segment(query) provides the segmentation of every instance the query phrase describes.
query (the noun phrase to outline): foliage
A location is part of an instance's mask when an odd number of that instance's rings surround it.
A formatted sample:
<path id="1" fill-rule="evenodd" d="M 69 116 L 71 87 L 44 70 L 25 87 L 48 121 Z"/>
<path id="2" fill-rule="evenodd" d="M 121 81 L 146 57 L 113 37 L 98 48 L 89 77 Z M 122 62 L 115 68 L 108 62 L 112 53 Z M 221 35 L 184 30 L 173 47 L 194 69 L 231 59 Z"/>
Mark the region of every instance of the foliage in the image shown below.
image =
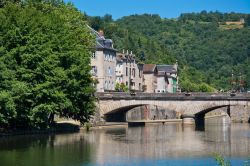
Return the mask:
<path id="1" fill-rule="evenodd" d="M 71 5 L 67 5 L 58 0 L 49 0 L 45 1 L 39 0 L 28 0 L 21 3 L 8 3 L 0 9 L 0 86 L 0 126 L 7 125 L 11 127 L 30 127 L 45 128 L 52 123 L 55 115 L 62 116 L 79 120 L 83 123 L 87 121 L 94 112 L 94 98 L 93 96 L 94 90 L 90 73 L 90 52 L 89 48 L 93 47 L 94 39 L 90 34 L 86 26 L 86 22 L 84 16 Z"/>
<path id="2" fill-rule="evenodd" d="M 91 125 L 90 123 L 85 123 L 85 127 L 87 132 L 90 131 Z"/>
<path id="3" fill-rule="evenodd" d="M 220 166 L 230 166 L 231 165 L 229 161 L 225 160 L 224 157 L 218 154 L 215 154 L 214 157 L 217 162 L 219 165 Z"/>
<path id="4" fill-rule="evenodd" d="M 16 110 L 14 102 L 12 97 L 11 94 L 5 91 L 1 91 L 0 94 L 0 126 L 2 126 L 7 127 L 10 122 L 11 118 L 16 116 Z"/>
<path id="5" fill-rule="evenodd" d="M 173 64 L 177 58 L 179 63 L 180 79 L 183 88 L 198 91 L 200 86 L 202 90 L 212 90 L 211 87 L 227 90 L 231 89 L 231 75 L 233 70 L 235 76 L 239 80 L 240 73 L 245 82 L 244 89 L 249 88 L 250 82 L 250 31 L 249 27 L 233 28 L 232 29 L 222 28 L 220 25 L 227 21 L 238 21 L 243 17 L 249 26 L 249 14 L 231 13 L 209 12 L 203 11 L 200 13 L 189 13 L 183 14 L 177 19 L 164 19 L 157 15 L 143 14 L 145 15 L 133 15 L 121 18 L 115 21 L 106 21 L 100 16 L 97 23 L 94 17 L 87 17 L 91 25 L 99 25 L 93 27 L 104 30 L 106 36 L 113 39 L 117 49 L 121 51 L 125 49 L 131 50 L 136 54 L 138 59 L 146 63 L 169 64 Z M 205 88 L 205 84 L 211 86 Z M 185 88 L 186 84 L 190 88 Z"/>
<path id="6" fill-rule="evenodd" d="M 115 91 L 122 92 L 128 92 L 129 89 L 128 88 L 124 83 L 118 84 L 120 83 L 116 83 L 115 87 Z"/>

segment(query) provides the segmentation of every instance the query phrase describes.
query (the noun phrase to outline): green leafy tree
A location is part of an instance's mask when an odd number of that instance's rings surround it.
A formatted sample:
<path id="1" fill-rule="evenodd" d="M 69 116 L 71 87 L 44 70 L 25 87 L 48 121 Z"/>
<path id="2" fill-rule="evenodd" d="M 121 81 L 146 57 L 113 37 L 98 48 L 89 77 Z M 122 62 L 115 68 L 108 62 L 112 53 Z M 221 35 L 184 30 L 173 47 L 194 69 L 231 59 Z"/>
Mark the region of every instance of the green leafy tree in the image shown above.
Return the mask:
<path id="1" fill-rule="evenodd" d="M 55 115 L 72 118 L 83 123 L 88 121 L 90 117 L 94 112 L 94 90 L 90 73 L 90 48 L 92 48 L 94 43 L 94 39 L 90 34 L 86 26 L 86 22 L 83 15 L 71 5 L 66 5 L 58 1 L 26 1 L 23 6 L 9 3 L 0 9 L 0 73 L 0 110 L 11 112 L 7 115 L 1 113 L 1 123 L 7 124 L 14 127 L 30 127 L 45 128 L 52 124 Z M 10 96 L 7 101 L 6 96 Z"/>

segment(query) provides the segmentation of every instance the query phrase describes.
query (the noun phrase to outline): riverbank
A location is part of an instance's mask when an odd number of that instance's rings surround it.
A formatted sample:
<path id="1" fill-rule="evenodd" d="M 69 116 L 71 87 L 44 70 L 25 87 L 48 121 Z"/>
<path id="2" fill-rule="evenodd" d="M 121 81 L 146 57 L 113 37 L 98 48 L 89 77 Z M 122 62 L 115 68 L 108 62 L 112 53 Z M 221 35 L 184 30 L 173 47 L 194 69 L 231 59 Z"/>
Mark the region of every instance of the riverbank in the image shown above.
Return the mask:
<path id="1" fill-rule="evenodd" d="M 70 122 L 58 122 L 60 123 L 56 123 L 55 126 L 52 127 L 47 129 L 31 129 L 33 128 L 27 129 L 6 129 L 0 128 L 0 137 L 3 136 L 21 135 L 25 135 L 42 134 L 50 134 L 67 133 L 72 133 L 77 132 L 81 130 L 81 126 L 77 124 Z"/>
<path id="2" fill-rule="evenodd" d="M 82 126 L 79 122 L 71 120 L 67 121 L 66 119 L 65 121 L 61 121 L 56 123 L 55 126 L 52 127 L 47 129 L 1 129 L 0 127 L 0 137 L 7 136 L 22 135 L 26 135 L 45 134 L 53 134 L 72 133 L 76 133 L 82 131 L 92 130 L 108 128 L 123 127 L 128 127 L 128 122 L 107 122 L 99 123 L 92 125 L 88 126 L 90 127 L 84 126 Z M 178 121 L 172 120 L 164 120 L 166 124 L 169 123 L 177 122 Z M 150 123 L 162 123 L 162 121 L 158 120 L 151 120 Z"/>

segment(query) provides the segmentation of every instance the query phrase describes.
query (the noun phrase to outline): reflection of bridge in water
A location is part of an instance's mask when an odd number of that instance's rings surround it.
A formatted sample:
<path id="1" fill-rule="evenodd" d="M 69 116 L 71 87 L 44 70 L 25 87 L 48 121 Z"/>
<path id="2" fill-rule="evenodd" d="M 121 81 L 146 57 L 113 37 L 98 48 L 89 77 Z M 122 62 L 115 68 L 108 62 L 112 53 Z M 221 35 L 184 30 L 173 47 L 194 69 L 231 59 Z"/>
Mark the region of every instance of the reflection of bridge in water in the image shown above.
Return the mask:
<path id="1" fill-rule="evenodd" d="M 177 116 L 182 119 L 184 123 L 188 123 L 194 121 L 198 125 L 204 125 L 204 120 L 205 114 L 216 109 L 226 107 L 227 109 L 227 113 L 230 117 L 230 107 L 235 106 L 250 106 L 250 95 L 242 93 L 240 94 L 231 95 L 227 93 L 193 93 L 188 95 L 181 93 L 177 94 L 149 93 L 138 93 L 134 94 L 126 93 L 96 93 L 99 100 L 97 104 L 98 110 L 98 115 L 107 121 L 118 121 L 122 122 L 126 121 L 126 112 L 136 107 L 148 105 L 153 105 L 165 108 L 168 110 L 175 111 Z"/>

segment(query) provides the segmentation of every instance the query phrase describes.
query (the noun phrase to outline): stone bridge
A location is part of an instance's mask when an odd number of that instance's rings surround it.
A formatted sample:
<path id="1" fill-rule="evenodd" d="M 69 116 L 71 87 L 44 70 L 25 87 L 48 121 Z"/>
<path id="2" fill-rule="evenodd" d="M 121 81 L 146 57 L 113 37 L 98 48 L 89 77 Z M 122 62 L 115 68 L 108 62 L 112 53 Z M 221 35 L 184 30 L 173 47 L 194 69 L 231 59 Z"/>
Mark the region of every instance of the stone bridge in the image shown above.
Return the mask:
<path id="1" fill-rule="evenodd" d="M 231 93 L 187 93 L 189 94 L 181 93 L 176 94 L 156 93 L 122 93 L 118 92 L 116 93 L 97 93 L 96 95 L 98 99 L 97 105 L 99 118 L 100 117 L 108 121 L 110 119 L 114 119 L 114 117 L 120 121 L 126 121 L 126 112 L 133 108 L 140 106 L 149 105 L 153 105 L 165 108 L 169 110 L 175 111 L 178 118 L 187 119 L 194 119 L 196 124 L 203 125 L 204 121 L 205 114 L 213 110 L 224 107 L 227 107 L 227 112 L 230 117 L 230 107 L 235 106 L 250 106 L 250 93 L 229 94 Z"/>

